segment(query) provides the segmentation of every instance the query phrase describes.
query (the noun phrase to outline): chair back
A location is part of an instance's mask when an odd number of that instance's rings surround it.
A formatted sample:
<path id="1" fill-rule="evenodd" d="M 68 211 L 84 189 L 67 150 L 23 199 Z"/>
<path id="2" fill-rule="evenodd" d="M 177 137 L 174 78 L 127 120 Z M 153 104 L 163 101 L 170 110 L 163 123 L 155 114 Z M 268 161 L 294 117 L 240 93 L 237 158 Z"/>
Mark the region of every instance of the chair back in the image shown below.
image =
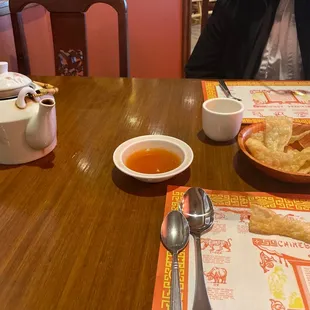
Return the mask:
<path id="1" fill-rule="evenodd" d="M 204 27 L 205 27 L 208 21 L 209 11 L 213 11 L 216 1 L 216 0 L 211 1 L 209 0 L 203 0 L 202 7 L 202 15 L 201 28 L 202 31 Z"/>
<path id="2" fill-rule="evenodd" d="M 126 0 L 34 0 L 10 0 L 9 3 L 17 57 L 18 68 L 21 73 L 29 75 L 30 71 L 29 59 L 22 19 L 21 12 L 26 5 L 34 2 L 41 5 L 50 12 L 51 25 L 53 38 L 55 65 L 56 75 L 71 75 L 88 76 L 88 62 L 85 13 L 92 4 L 99 3 L 104 3 L 109 5 L 114 8 L 118 16 L 119 59 L 120 77 L 129 77 L 127 28 L 128 30 L 127 10 L 127 4 Z"/>

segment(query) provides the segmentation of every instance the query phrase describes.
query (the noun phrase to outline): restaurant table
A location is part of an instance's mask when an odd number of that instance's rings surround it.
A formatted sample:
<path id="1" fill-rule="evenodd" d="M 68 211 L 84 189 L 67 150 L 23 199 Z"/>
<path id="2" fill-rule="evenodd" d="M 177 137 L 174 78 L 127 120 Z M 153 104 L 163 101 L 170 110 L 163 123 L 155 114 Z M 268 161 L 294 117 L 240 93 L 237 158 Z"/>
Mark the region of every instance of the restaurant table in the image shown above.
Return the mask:
<path id="1" fill-rule="evenodd" d="M 56 96 L 58 131 L 58 146 L 51 154 L 34 162 L 18 166 L 0 166 L 0 309 L 19 310 L 78 309 L 151 309 L 160 239 L 159 234 L 164 211 L 166 188 L 168 184 L 194 186 L 217 190 L 310 193 L 310 186 L 286 184 L 271 179 L 257 170 L 239 150 L 236 140 L 226 143 L 215 143 L 206 138 L 201 128 L 201 105 L 203 101 L 201 82 L 197 80 L 116 79 L 67 77 L 34 77 L 34 80 L 47 82 L 60 88 L 60 92 Z M 175 178 L 159 184 L 142 183 L 123 174 L 115 168 L 112 159 L 114 149 L 127 139 L 146 134 L 165 134 L 181 139 L 190 145 L 194 153 L 194 161 L 189 169 Z"/>

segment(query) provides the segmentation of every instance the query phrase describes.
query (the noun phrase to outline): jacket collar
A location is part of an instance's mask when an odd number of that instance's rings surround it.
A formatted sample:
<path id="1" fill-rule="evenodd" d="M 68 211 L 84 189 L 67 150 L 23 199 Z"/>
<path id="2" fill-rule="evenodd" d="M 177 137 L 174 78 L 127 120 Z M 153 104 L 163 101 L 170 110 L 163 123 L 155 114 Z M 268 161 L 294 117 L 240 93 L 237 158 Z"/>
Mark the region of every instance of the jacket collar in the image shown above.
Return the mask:
<path id="1" fill-rule="evenodd" d="M 265 4 L 266 4 L 264 13 L 258 24 L 255 32 L 255 36 L 252 37 L 252 52 L 249 58 L 244 74 L 243 79 L 253 79 L 258 70 L 261 60 L 262 55 L 270 34 L 274 21 L 276 13 L 280 0 L 264 0 Z"/>

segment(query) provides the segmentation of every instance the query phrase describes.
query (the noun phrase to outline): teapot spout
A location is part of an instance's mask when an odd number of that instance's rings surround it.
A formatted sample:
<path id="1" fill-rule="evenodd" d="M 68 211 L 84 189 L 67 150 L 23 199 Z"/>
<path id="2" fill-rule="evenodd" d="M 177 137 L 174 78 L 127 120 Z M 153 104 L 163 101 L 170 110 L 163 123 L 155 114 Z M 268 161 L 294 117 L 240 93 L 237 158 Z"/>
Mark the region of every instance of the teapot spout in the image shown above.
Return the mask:
<path id="1" fill-rule="evenodd" d="M 26 129 L 26 140 L 29 146 L 37 150 L 43 149 L 51 145 L 56 138 L 56 133 L 57 129 L 56 122 L 56 115 L 55 102 L 54 97 L 50 96 L 47 98 L 42 99 L 39 103 L 39 108 L 38 113 L 31 118 L 28 123 Z"/>

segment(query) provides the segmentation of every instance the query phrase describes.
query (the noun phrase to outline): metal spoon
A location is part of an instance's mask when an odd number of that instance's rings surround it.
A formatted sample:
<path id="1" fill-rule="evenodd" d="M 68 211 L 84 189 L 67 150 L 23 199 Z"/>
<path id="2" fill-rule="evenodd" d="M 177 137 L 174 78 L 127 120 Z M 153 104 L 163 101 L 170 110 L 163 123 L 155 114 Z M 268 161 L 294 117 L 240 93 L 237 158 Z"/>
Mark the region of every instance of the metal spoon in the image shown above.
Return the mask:
<path id="1" fill-rule="evenodd" d="M 223 91 L 226 97 L 229 98 L 239 101 L 243 101 L 241 99 L 236 97 L 232 95 L 227 85 L 224 80 L 220 79 L 219 81 L 219 85 Z"/>
<path id="2" fill-rule="evenodd" d="M 295 95 L 300 96 L 304 96 L 310 93 L 306 92 L 308 91 L 300 90 L 292 90 L 292 93 Z"/>
<path id="3" fill-rule="evenodd" d="M 180 211 L 171 211 L 164 219 L 161 228 L 161 238 L 162 242 L 167 249 L 173 256 L 172 269 L 171 285 L 170 298 L 170 310 L 182 310 L 181 301 L 180 286 L 179 277 L 178 254 L 180 252 L 183 250 L 188 242 L 190 230 L 189 225 L 187 221 Z"/>
<path id="4" fill-rule="evenodd" d="M 196 256 L 195 254 L 196 275 L 195 292 L 193 306 L 192 310 L 211 310 L 210 302 L 208 297 L 204 278 L 203 269 L 201 247 L 201 242 L 200 238 L 202 234 L 212 228 L 214 221 L 214 210 L 212 202 L 203 189 L 199 188 L 191 188 L 186 191 L 180 204 L 180 208 L 183 214 L 186 218 L 189 224 L 191 233 L 194 238 L 195 242 Z"/>

